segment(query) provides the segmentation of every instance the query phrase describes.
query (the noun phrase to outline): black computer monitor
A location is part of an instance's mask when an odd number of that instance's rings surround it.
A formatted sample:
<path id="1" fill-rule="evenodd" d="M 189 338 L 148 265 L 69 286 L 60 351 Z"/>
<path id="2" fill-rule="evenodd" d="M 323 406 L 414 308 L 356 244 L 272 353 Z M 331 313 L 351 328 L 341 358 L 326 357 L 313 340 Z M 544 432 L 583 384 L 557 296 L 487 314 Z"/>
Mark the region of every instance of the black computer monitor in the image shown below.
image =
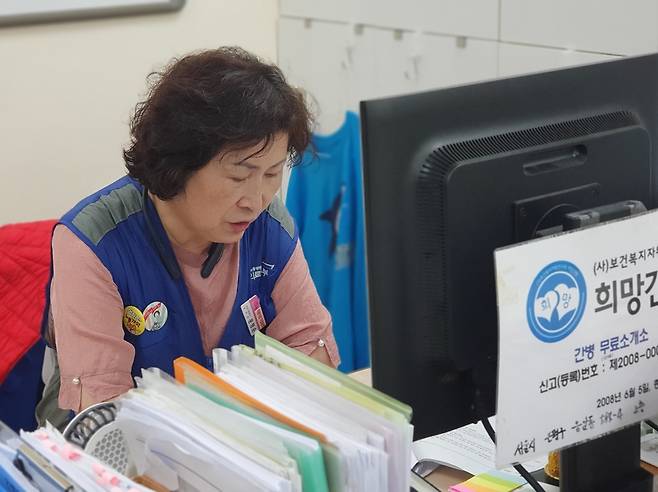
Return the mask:
<path id="1" fill-rule="evenodd" d="M 658 119 L 658 55 L 649 55 L 361 103 L 372 373 L 374 386 L 413 406 L 416 439 L 446 431 L 495 414 L 497 359 L 497 318 L 493 252 L 497 248 L 560 230 L 566 213 L 625 200 L 639 200 L 649 209 L 656 207 Z"/>

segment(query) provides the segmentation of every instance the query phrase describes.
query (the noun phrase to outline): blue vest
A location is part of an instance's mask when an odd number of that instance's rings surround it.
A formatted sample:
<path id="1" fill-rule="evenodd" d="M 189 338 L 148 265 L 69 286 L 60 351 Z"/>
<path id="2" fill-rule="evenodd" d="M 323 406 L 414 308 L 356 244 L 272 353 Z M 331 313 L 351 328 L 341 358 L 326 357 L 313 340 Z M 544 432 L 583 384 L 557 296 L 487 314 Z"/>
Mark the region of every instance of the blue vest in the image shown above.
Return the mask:
<path id="1" fill-rule="evenodd" d="M 134 306 L 142 311 L 153 302 L 163 302 L 168 309 L 168 318 L 160 329 L 136 335 L 124 330 L 124 338 L 135 347 L 135 357 L 132 369 L 133 376 L 139 375 L 142 368 L 157 367 L 173 375 L 173 360 L 180 356 L 184 356 L 212 369 L 212 357 L 205 357 L 199 327 L 187 287 L 182 277 L 171 271 L 171 261 L 177 267 L 176 259 L 167 236 L 152 202 L 147 198 L 141 185 L 129 177 L 124 177 L 82 201 L 62 218 L 60 223 L 66 226 L 90 248 L 112 275 L 125 307 Z M 276 313 L 272 297 L 273 288 L 282 270 L 293 253 L 297 240 L 294 224 L 278 198 L 246 230 L 240 242 L 239 272 L 236 298 L 226 327 L 218 346 L 225 348 L 238 344 L 253 346 L 253 338 L 240 306 L 253 296 L 258 296 L 267 324 L 275 317 Z"/>

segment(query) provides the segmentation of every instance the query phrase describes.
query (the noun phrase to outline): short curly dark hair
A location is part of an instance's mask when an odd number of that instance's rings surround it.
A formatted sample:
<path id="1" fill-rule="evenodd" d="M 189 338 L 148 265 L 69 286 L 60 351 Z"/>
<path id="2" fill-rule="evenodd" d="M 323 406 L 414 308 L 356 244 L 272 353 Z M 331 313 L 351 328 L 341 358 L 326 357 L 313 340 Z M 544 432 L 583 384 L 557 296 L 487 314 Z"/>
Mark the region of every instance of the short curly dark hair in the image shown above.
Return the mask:
<path id="1" fill-rule="evenodd" d="M 289 85 L 280 69 L 237 47 L 223 47 L 188 55 L 169 64 L 163 71 L 150 74 L 148 79 L 155 78 L 144 101 L 138 103 L 130 123 L 131 144 L 123 153 L 128 174 L 161 199 L 171 199 L 182 191 L 191 175 L 206 164 L 221 151 L 245 149 L 264 141 L 264 149 L 276 133 L 285 132 L 289 139 L 288 148 L 291 164 L 297 164 L 310 142 L 312 119 L 301 91 Z"/>

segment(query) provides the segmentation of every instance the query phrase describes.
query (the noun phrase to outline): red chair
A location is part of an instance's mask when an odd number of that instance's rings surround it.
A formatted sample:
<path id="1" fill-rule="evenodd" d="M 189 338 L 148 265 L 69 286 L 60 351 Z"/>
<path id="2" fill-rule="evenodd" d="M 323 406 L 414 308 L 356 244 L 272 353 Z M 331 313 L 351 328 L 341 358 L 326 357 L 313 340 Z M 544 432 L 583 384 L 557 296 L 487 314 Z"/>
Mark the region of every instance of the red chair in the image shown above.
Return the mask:
<path id="1" fill-rule="evenodd" d="M 51 236 L 56 220 L 41 221 L 0 226 L 0 419 L 15 430 L 22 429 L 30 430 L 36 427 L 34 409 L 41 396 L 42 389 L 41 374 L 45 344 L 41 336 L 42 322 L 51 262 Z"/>

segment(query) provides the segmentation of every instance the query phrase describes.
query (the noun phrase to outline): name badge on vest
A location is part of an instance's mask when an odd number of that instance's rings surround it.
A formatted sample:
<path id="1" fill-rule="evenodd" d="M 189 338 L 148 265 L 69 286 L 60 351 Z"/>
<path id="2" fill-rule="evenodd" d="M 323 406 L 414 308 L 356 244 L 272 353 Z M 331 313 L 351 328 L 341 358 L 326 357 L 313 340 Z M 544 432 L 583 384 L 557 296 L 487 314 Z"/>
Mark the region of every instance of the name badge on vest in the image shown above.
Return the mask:
<path id="1" fill-rule="evenodd" d="M 262 308 L 261 308 L 259 299 L 256 294 L 241 305 L 241 309 L 248 328 L 252 337 L 257 330 L 261 330 L 266 326 L 266 322 Z"/>

